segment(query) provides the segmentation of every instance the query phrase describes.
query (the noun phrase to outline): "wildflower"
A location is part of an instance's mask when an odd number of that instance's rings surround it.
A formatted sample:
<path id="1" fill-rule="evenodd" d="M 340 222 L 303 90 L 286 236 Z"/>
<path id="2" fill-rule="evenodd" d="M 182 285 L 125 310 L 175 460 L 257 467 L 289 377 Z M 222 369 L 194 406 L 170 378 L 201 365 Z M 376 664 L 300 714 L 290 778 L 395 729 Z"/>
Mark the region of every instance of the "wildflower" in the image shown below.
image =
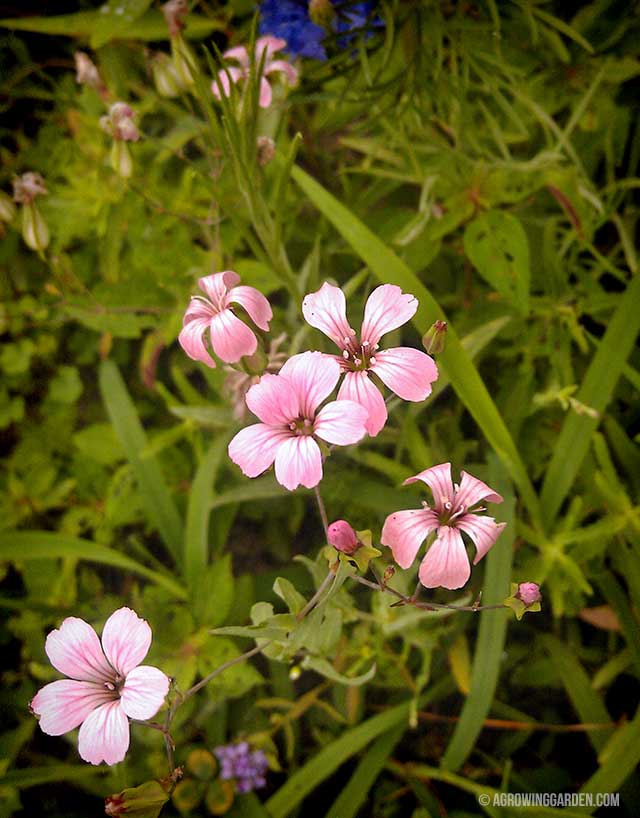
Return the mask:
<path id="1" fill-rule="evenodd" d="M 192 297 L 183 320 L 183 327 L 178 340 L 189 357 L 215 369 L 215 364 L 204 343 L 204 333 L 209 329 L 209 340 L 214 353 L 224 362 L 233 363 L 256 352 L 258 346 L 256 336 L 251 328 L 234 314 L 231 304 L 235 303 L 242 307 L 256 326 L 267 332 L 273 312 L 266 297 L 255 288 L 239 284 L 240 278 L 235 271 L 225 271 L 200 278 L 197 283 L 207 297 L 197 296 Z"/>
<path id="2" fill-rule="evenodd" d="M 244 420 L 247 414 L 247 409 L 245 400 L 248 390 L 255 384 L 259 382 L 261 374 L 270 373 L 275 373 L 281 368 L 287 357 L 285 352 L 279 351 L 279 347 L 286 338 L 284 332 L 270 342 L 266 355 L 266 361 L 263 365 L 260 374 L 255 374 L 236 369 L 230 366 L 224 368 L 228 374 L 224 385 L 225 391 L 230 397 L 233 415 L 239 421 Z"/>
<path id="3" fill-rule="evenodd" d="M 53 667 L 70 678 L 52 682 L 41 689 L 31 702 L 31 710 L 38 716 L 41 729 L 48 735 L 59 736 L 79 726 L 78 753 L 84 760 L 96 765 L 104 761 L 110 766 L 123 760 L 129 745 L 128 717 L 143 720 L 153 717 L 162 705 L 169 688 L 169 678 L 158 668 L 140 665 L 148 651 L 152 636 L 149 624 L 129 608 L 123 607 L 114 612 L 107 620 L 102 633 L 102 646 L 94 629 L 83 620 L 75 617 L 66 618 L 59 629 L 51 632 L 47 637 L 45 650 Z"/>
<path id="4" fill-rule="evenodd" d="M 420 565 L 419 580 L 427 588 L 444 587 L 450 589 L 462 588 L 469 578 L 471 569 L 460 531 L 465 532 L 474 542 L 476 549 L 475 565 L 494 544 L 506 524 L 496 522 L 493 518 L 477 515 L 483 508 L 472 509 L 482 499 L 499 504 L 503 498 L 484 483 L 462 470 L 460 485 L 452 483 L 450 462 L 430 468 L 404 481 L 405 485 L 421 480 L 430 487 L 434 500 L 433 509 L 423 502 L 423 509 L 397 511 L 386 518 L 381 535 L 381 544 L 391 547 L 395 561 L 403 568 L 408 568 L 413 562 L 422 543 L 433 530 L 437 535 Z"/>
<path id="5" fill-rule="evenodd" d="M 538 584 L 533 582 L 525 582 L 523 583 L 511 583 L 510 595 L 502 602 L 505 606 L 511 608 L 519 621 L 526 612 L 540 612 L 542 596 Z"/>
<path id="6" fill-rule="evenodd" d="M 48 193 L 44 180 L 41 174 L 33 172 L 28 172 L 14 178 L 13 183 L 13 197 L 15 202 L 19 204 L 28 205 L 32 204 L 37 197 L 43 195 L 47 195 Z"/>
<path id="7" fill-rule="evenodd" d="M 348 555 L 353 555 L 362 544 L 359 540 L 355 531 L 347 521 L 343 520 L 338 520 L 329 525 L 327 531 L 327 537 L 329 544 L 338 550 Z"/>
<path id="8" fill-rule="evenodd" d="M 22 205 L 22 235 L 27 246 L 36 251 L 41 252 L 48 246 L 50 238 L 48 227 L 41 214 L 35 201 L 37 197 L 48 194 L 43 177 L 39 173 L 28 172 L 13 179 L 13 198 L 15 202 Z"/>
<path id="9" fill-rule="evenodd" d="M 259 37 L 255 44 L 255 63 L 259 66 L 264 54 L 263 75 L 260 80 L 259 106 L 265 108 L 270 106 L 272 99 L 272 88 L 266 77 L 273 73 L 283 73 L 290 87 L 296 84 L 298 77 L 297 69 L 285 60 L 273 59 L 275 53 L 283 49 L 286 44 L 285 40 L 270 36 Z M 230 81 L 235 83 L 249 79 L 251 67 L 251 61 L 245 46 L 238 46 L 225 51 L 223 55 L 225 59 L 237 61 L 238 65 L 224 68 L 219 71 L 217 79 L 212 84 L 212 92 L 220 100 L 221 90 L 227 98 L 230 94 Z"/>
<path id="10" fill-rule="evenodd" d="M 251 751 L 248 742 L 244 741 L 236 744 L 215 747 L 214 752 L 221 765 L 220 779 L 224 780 L 235 779 L 236 791 L 239 793 L 246 793 L 266 786 L 266 780 L 265 775 L 268 768 L 268 763 L 265 754 L 260 750 Z"/>
<path id="11" fill-rule="evenodd" d="M 368 411 L 367 432 L 373 437 L 380 432 L 387 420 L 387 410 L 383 396 L 370 377 L 370 373 L 377 375 L 383 383 L 404 400 L 423 401 L 431 392 L 431 384 L 438 378 L 438 370 L 432 358 L 417 349 L 403 347 L 380 351 L 378 342 L 383 335 L 401 326 L 411 319 L 418 307 L 418 302 L 413 295 L 403 293 L 399 286 L 388 284 L 379 286 L 371 294 L 366 302 L 360 340 L 347 321 L 345 296 L 341 289 L 326 282 L 317 292 L 308 295 L 303 299 L 302 310 L 307 322 L 324 333 L 338 345 L 342 352 L 340 363 L 345 376 L 338 394 L 338 400 L 349 399 L 361 404 Z"/>
<path id="12" fill-rule="evenodd" d="M 535 583 L 531 582 L 519 583 L 516 593 L 516 597 L 520 600 L 527 606 L 540 602 L 542 598 L 539 586 Z"/>
<path id="13" fill-rule="evenodd" d="M 171 0 L 164 4 L 161 9 L 166 21 L 169 31 L 170 37 L 173 38 L 179 36 L 186 25 L 184 20 L 188 13 L 188 0 Z"/>
<path id="14" fill-rule="evenodd" d="M 135 123 L 135 113 L 127 103 L 117 102 L 110 107 L 108 115 L 101 117 L 100 122 L 101 128 L 112 136 L 115 141 L 138 141 L 140 135 L 137 127 Z"/>
<path id="15" fill-rule="evenodd" d="M 87 54 L 81 51 L 76 51 L 74 54 L 76 69 L 76 82 L 81 85 L 86 85 L 98 91 L 103 92 L 105 88 L 100 76 L 97 66 L 93 62 Z"/>
<path id="16" fill-rule="evenodd" d="M 291 491 L 301 484 L 311 489 L 319 483 L 323 475 L 321 451 L 316 438 L 338 445 L 348 445 L 358 442 L 365 434 L 366 410 L 351 400 L 338 400 L 327 404 L 317 413 L 317 407 L 334 390 L 340 375 L 340 367 L 334 359 L 319 352 L 306 352 L 294 356 L 285 363 L 278 375 L 265 374 L 248 392 L 246 398 L 247 407 L 262 421 L 242 430 L 233 438 L 228 447 L 229 456 L 248 477 L 258 477 L 275 462 L 275 475 L 279 483 Z"/>

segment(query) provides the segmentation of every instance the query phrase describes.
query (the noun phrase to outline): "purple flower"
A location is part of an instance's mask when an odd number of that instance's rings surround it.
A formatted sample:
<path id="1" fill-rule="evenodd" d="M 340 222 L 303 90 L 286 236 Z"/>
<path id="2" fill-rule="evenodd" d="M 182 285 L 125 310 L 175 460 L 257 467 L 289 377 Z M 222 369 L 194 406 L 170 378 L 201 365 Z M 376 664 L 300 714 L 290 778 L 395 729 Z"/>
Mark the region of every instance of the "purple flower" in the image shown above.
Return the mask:
<path id="1" fill-rule="evenodd" d="M 215 747 L 214 752 L 221 766 L 220 776 L 222 780 L 235 779 L 237 793 L 246 793 L 264 787 L 266 783 L 265 775 L 268 767 L 268 763 L 265 754 L 260 750 L 251 751 L 248 743 L 244 741 L 239 743 Z"/>

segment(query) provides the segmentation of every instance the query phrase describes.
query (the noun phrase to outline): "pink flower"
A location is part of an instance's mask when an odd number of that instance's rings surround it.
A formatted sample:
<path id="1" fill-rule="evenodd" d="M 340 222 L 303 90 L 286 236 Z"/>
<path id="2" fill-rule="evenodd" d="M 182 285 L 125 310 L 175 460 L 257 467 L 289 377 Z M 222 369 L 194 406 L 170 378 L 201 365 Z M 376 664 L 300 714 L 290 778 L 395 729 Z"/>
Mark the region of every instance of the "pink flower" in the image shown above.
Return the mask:
<path id="1" fill-rule="evenodd" d="M 340 367 L 334 359 L 319 352 L 306 352 L 294 356 L 285 363 L 277 375 L 264 374 L 258 383 L 250 388 L 246 397 L 247 406 L 262 422 L 242 429 L 231 441 L 228 448 L 230 459 L 238 465 L 246 476 L 255 477 L 261 474 L 275 462 L 275 476 L 279 483 L 292 491 L 301 484 L 311 489 L 319 483 L 323 475 L 321 450 L 315 438 L 337 445 L 348 445 L 358 442 L 365 434 L 366 411 L 354 401 L 338 400 L 327 404 L 317 413 L 317 407 L 334 390 L 340 375 Z"/>
<path id="2" fill-rule="evenodd" d="M 516 594 L 516 598 L 523 602 L 527 606 L 541 601 L 542 597 L 538 583 L 530 582 L 519 583 Z"/>
<path id="3" fill-rule="evenodd" d="M 277 73 L 284 74 L 288 84 L 292 86 L 296 84 L 298 77 L 298 70 L 286 60 L 273 59 L 273 55 L 287 46 L 285 40 L 268 35 L 261 37 L 256 40 L 254 53 L 255 65 L 259 66 L 264 54 L 263 75 L 260 80 L 259 106 L 265 108 L 270 106 L 272 99 L 272 92 L 270 84 L 266 78 L 268 74 Z M 220 100 L 220 87 L 226 97 L 230 96 L 230 87 L 229 78 L 234 84 L 242 80 L 246 80 L 250 77 L 251 62 L 246 46 L 238 46 L 223 52 L 223 58 L 236 61 L 239 65 L 225 68 L 219 71 L 217 81 L 212 82 L 212 92 Z"/>
<path id="4" fill-rule="evenodd" d="M 272 310 L 266 297 L 255 288 L 238 284 L 240 277 L 234 271 L 226 271 L 200 278 L 197 285 L 209 297 L 193 296 L 183 319 L 183 327 L 178 339 L 186 354 L 192 359 L 200 361 L 215 369 L 215 364 L 206 347 L 203 339 L 204 333 L 208 328 L 210 341 L 214 353 L 227 364 L 239 361 L 242 357 L 254 354 L 257 349 L 257 340 L 253 331 L 235 315 L 231 307 L 232 303 L 239 304 L 247 313 L 256 326 L 267 332 L 269 328 L 269 322 L 272 318 Z"/>
<path id="5" fill-rule="evenodd" d="M 327 537 L 329 544 L 338 550 L 348 555 L 352 555 L 360 548 L 361 544 L 354 529 L 346 520 L 337 520 L 329 525 L 327 531 Z"/>
<path id="6" fill-rule="evenodd" d="M 495 503 L 501 503 L 503 498 L 481 481 L 462 471 L 460 486 L 452 483 L 450 462 L 432 467 L 404 481 L 405 485 L 421 480 L 429 486 L 435 499 L 433 509 L 423 502 L 423 508 L 398 511 L 388 516 L 384 524 L 381 537 L 381 544 L 391 547 L 395 561 L 403 568 L 408 568 L 414 560 L 422 543 L 432 531 L 437 531 L 437 536 L 420 565 L 419 580 L 426 588 L 444 587 L 450 589 L 462 588 L 469 578 L 471 567 L 460 531 L 465 532 L 474 542 L 476 549 L 475 565 L 486 554 L 496 541 L 506 523 L 497 523 L 493 518 L 477 515 L 483 508 L 471 509 L 482 499 Z"/>
<path id="7" fill-rule="evenodd" d="M 102 129 L 109 134 L 117 141 L 137 141 L 140 137 L 139 131 L 135 122 L 135 113 L 127 103 L 117 102 L 110 107 L 108 115 L 101 117 L 99 123 Z"/>
<path id="8" fill-rule="evenodd" d="M 52 682 L 41 689 L 31 701 L 31 710 L 38 716 L 41 729 L 48 735 L 59 736 L 80 725 L 78 745 L 79 754 L 84 760 L 96 765 L 104 761 L 110 766 L 123 760 L 129 745 L 129 718 L 144 720 L 153 717 L 161 707 L 169 688 L 169 678 L 158 668 L 140 665 L 148 651 L 152 636 L 150 626 L 131 609 L 123 607 L 113 613 L 106 622 L 102 634 L 102 646 L 94 629 L 82 619 L 71 617 L 65 619 L 59 630 L 52 631 L 47 637 L 45 650 L 52 664 L 57 670 L 71 678 Z"/>
<path id="9" fill-rule="evenodd" d="M 345 296 L 342 290 L 325 282 L 317 292 L 308 295 L 303 299 L 302 310 L 307 322 L 324 333 L 342 349 L 341 368 L 346 373 L 338 394 L 338 399 L 350 399 L 362 405 L 368 411 L 367 432 L 373 437 L 380 432 L 387 420 L 387 410 L 383 396 L 370 377 L 370 373 L 377 375 L 384 384 L 403 400 L 422 401 L 431 393 L 431 384 L 438 378 L 438 371 L 433 359 L 426 354 L 413 348 L 401 347 L 378 352 L 380 339 L 385 334 L 405 324 L 416 312 L 418 303 L 414 296 L 402 292 L 399 286 L 388 284 L 379 286 L 371 294 L 366 302 L 360 340 L 347 321 Z"/>

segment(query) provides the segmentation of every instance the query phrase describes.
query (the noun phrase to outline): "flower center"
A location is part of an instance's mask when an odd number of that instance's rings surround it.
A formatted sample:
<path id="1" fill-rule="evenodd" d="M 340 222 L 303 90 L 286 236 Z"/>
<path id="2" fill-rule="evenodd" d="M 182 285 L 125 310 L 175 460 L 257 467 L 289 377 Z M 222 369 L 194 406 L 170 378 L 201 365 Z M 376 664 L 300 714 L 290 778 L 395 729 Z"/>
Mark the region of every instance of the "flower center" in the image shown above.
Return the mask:
<path id="1" fill-rule="evenodd" d="M 289 429 L 298 436 L 304 435 L 305 436 L 309 436 L 313 434 L 313 424 L 311 420 L 307 418 L 298 418 L 289 422 Z"/>
<path id="2" fill-rule="evenodd" d="M 104 686 L 106 690 L 113 693 L 113 698 L 115 699 L 120 698 L 120 693 L 123 687 L 124 687 L 125 679 L 126 678 L 116 673 L 112 680 L 104 683 Z"/>
<path id="3" fill-rule="evenodd" d="M 342 343 L 342 356 L 344 360 L 343 368 L 353 371 L 365 371 L 376 362 L 374 355 L 379 346 L 377 343 L 373 348 L 369 341 L 363 341 L 359 343 L 355 334 L 352 336 L 344 336 Z"/>

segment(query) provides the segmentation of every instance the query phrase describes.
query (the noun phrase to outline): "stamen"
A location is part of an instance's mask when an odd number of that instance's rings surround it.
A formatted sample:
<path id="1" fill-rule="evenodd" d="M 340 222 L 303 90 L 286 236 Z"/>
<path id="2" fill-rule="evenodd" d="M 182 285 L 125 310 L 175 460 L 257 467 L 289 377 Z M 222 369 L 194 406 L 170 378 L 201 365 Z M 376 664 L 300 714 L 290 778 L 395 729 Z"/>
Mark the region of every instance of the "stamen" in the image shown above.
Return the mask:
<path id="1" fill-rule="evenodd" d="M 356 366 L 360 366 L 362 364 L 362 360 L 359 358 L 355 356 L 354 357 L 354 362 Z"/>
<path id="2" fill-rule="evenodd" d="M 452 508 L 452 503 L 444 498 L 445 497 L 442 497 L 440 502 L 445 501 L 443 502 L 444 508 L 449 512 Z"/>
<path id="3" fill-rule="evenodd" d="M 105 688 L 110 691 L 115 691 L 115 685 L 110 682 L 105 682 L 104 685 Z"/>
<path id="4" fill-rule="evenodd" d="M 343 343 L 348 344 L 349 344 L 350 340 L 350 338 L 349 336 L 345 336 L 343 339 Z"/>
<path id="5" fill-rule="evenodd" d="M 370 364 L 374 364 L 376 363 L 376 359 L 373 355 L 369 360 Z"/>
<path id="6" fill-rule="evenodd" d="M 306 428 L 310 428 L 312 425 L 311 419 L 305 418 L 303 424 L 304 427 Z"/>
<path id="7" fill-rule="evenodd" d="M 350 359 L 349 358 L 349 352 L 345 349 L 342 354 L 343 358 L 346 360 Z"/>
<path id="8" fill-rule="evenodd" d="M 370 342 L 366 340 L 362 342 L 362 347 L 365 348 L 369 346 L 370 344 Z"/>
<path id="9" fill-rule="evenodd" d="M 289 423 L 289 428 L 291 431 L 295 431 L 296 429 L 296 425 L 295 421 L 293 421 Z"/>
<path id="10" fill-rule="evenodd" d="M 352 337 L 356 335 L 356 331 L 352 328 L 349 328 L 349 332 Z"/>

